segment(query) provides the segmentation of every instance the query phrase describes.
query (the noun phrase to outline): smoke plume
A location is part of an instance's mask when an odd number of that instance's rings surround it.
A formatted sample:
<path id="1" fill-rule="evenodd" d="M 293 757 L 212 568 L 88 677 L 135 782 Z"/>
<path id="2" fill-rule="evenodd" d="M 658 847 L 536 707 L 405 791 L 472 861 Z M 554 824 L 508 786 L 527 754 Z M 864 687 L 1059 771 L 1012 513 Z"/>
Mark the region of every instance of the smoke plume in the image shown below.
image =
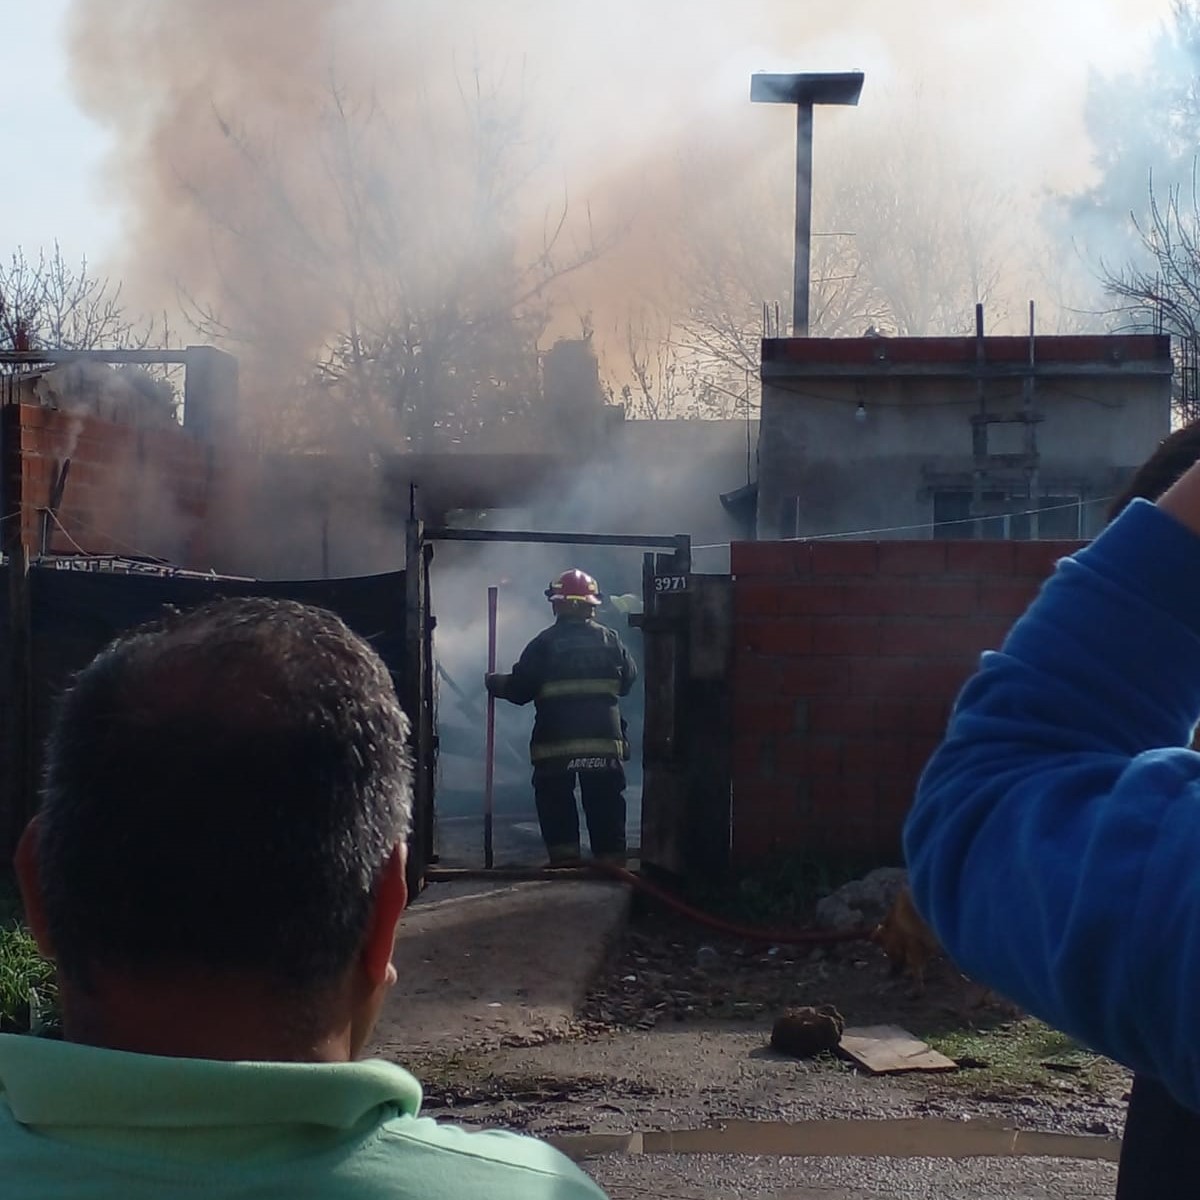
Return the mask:
<path id="1" fill-rule="evenodd" d="M 1048 291 L 1045 247 L 1031 244 L 1043 195 L 1087 182 L 1091 155 L 1082 120 L 1088 69 L 1133 69 L 1170 0 L 1109 0 L 1089 6 L 1086 21 L 1068 0 L 890 3 L 685 0 L 597 5 L 530 0 L 515 3 L 357 0 L 75 0 L 70 28 L 74 78 L 84 106 L 117 136 L 107 182 L 128 234 L 116 264 L 132 299 L 152 311 L 181 304 L 206 332 L 237 349 L 273 420 L 313 423 L 312 441 L 332 433 L 309 408 L 301 417 L 290 398 L 298 385 L 312 385 L 312 360 L 350 364 L 366 347 L 434 347 L 450 340 L 449 317 L 477 326 L 516 311 L 522 345 L 591 327 L 611 375 L 628 367 L 631 313 L 652 313 L 645 332 L 661 340 L 690 315 L 699 283 L 707 280 L 713 312 L 784 298 L 789 278 L 792 110 L 748 103 L 748 75 L 757 69 L 864 69 L 868 77 L 860 109 L 817 113 L 816 201 L 818 244 L 830 280 L 849 272 L 877 290 L 896 272 L 921 291 L 924 241 L 933 238 L 947 261 L 939 269 L 966 282 L 944 305 L 967 308 L 981 290 L 999 319 Z M 364 444 L 389 436 L 361 396 Z M 923 333 L 949 318 L 915 309 L 902 322 Z"/>

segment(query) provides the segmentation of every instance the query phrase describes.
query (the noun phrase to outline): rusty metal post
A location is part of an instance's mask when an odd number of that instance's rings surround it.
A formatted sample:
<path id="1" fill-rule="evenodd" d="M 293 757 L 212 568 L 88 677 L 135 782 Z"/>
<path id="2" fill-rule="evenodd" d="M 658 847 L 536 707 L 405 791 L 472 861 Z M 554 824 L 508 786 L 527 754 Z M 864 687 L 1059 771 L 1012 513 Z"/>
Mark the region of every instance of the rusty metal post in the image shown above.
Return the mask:
<path id="1" fill-rule="evenodd" d="M 484 804 L 484 854 L 485 868 L 491 870 L 494 865 L 493 835 L 494 831 L 494 768 L 495 746 L 495 697 L 489 692 L 487 699 Z M 488 619 L 488 649 L 487 670 L 489 674 L 495 674 L 497 654 L 497 629 L 498 587 L 490 586 L 487 593 Z"/>

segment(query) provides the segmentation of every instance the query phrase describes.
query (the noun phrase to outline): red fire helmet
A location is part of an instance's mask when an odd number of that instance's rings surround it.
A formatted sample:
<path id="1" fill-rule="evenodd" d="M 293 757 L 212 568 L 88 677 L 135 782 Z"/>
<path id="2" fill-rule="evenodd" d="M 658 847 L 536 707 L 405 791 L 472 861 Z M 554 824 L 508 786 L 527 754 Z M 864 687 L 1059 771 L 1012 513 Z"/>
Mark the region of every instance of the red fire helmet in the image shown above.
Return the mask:
<path id="1" fill-rule="evenodd" d="M 570 601 L 599 606 L 602 598 L 598 585 L 595 579 L 581 570 L 575 568 L 567 571 L 551 582 L 545 593 L 546 597 L 551 601 Z"/>

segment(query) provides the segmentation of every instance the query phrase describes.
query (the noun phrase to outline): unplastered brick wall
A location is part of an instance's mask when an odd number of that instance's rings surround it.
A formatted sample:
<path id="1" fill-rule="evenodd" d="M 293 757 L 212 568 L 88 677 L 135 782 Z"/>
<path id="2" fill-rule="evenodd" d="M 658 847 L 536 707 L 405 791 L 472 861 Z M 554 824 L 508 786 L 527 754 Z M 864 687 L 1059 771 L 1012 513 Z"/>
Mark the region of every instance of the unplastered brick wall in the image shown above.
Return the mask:
<path id="1" fill-rule="evenodd" d="M 10 407 L 5 415 L 5 470 L 10 473 L 8 487 L 16 485 L 23 541 L 33 556 L 42 553 L 46 511 L 64 463 L 70 461 L 56 521 L 49 522 L 47 548 L 53 554 L 85 553 L 98 555 L 155 556 L 182 567 L 208 569 L 211 538 L 207 520 L 211 493 L 218 480 L 211 446 L 177 427 L 146 429 L 52 408 L 23 404 Z"/>
<path id="2" fill-rule="evenodd" d="M 899 862 L 901 830 L 919 774 L 943 734 L 953 701 L 984 650 L 997 647 L 1059 558 L 1079 548 L 1076 542 L 927 541 L 757 542 L 733 545 L 734 604 L 733 857 L 741 867 L 778 854 L 791 853 L 859 861 Z"/>

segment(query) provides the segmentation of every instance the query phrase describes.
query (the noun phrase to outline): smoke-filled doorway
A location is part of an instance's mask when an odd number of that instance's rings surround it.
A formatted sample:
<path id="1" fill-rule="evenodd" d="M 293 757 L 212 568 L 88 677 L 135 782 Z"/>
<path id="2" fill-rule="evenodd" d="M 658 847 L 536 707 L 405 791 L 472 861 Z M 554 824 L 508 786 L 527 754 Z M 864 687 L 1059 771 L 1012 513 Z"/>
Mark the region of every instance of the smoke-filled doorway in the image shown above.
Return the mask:
<path id="1" fill-rule="evenodd" d="M 605 597 L 597 618 L 618 633 L 644 675 L 643 635 L 628 619 L 641 613 L 645 548 L 677 549 L 688 540 L 680 536 L 520 533 L 532 514 L 522 510 L 452 513 L 444 527 L 425 531 L 436 548 L 430 572 L 431 609 L 437 620 L 432 642 L 435 662 L 438 760 L 434 809 L 436 816 L 435 851 L 439 867 L 483 868 L 486 694 L 482 681 L 488 664 L 488 587 L 497 587 L 497 671 L 508 671 L 528 641 L 554 620 L 544 594 L 550 579 L 575 566 L 598 579 Z M 496 705 L 492 840 L 496 867 L 543 865 L 546 855 L 534 804 L 529 749 L 534 705 L 519 707 L 501 702 Z M 626 763 L 627 843 L 636 856 L 642 821 L 642 742 L 645 694 L 641 678 L 631 694 L 620 702 L 630 741 L 630 760 Z M 581 816 L 582 847 L 589 852 L 585 822 Z"/>

